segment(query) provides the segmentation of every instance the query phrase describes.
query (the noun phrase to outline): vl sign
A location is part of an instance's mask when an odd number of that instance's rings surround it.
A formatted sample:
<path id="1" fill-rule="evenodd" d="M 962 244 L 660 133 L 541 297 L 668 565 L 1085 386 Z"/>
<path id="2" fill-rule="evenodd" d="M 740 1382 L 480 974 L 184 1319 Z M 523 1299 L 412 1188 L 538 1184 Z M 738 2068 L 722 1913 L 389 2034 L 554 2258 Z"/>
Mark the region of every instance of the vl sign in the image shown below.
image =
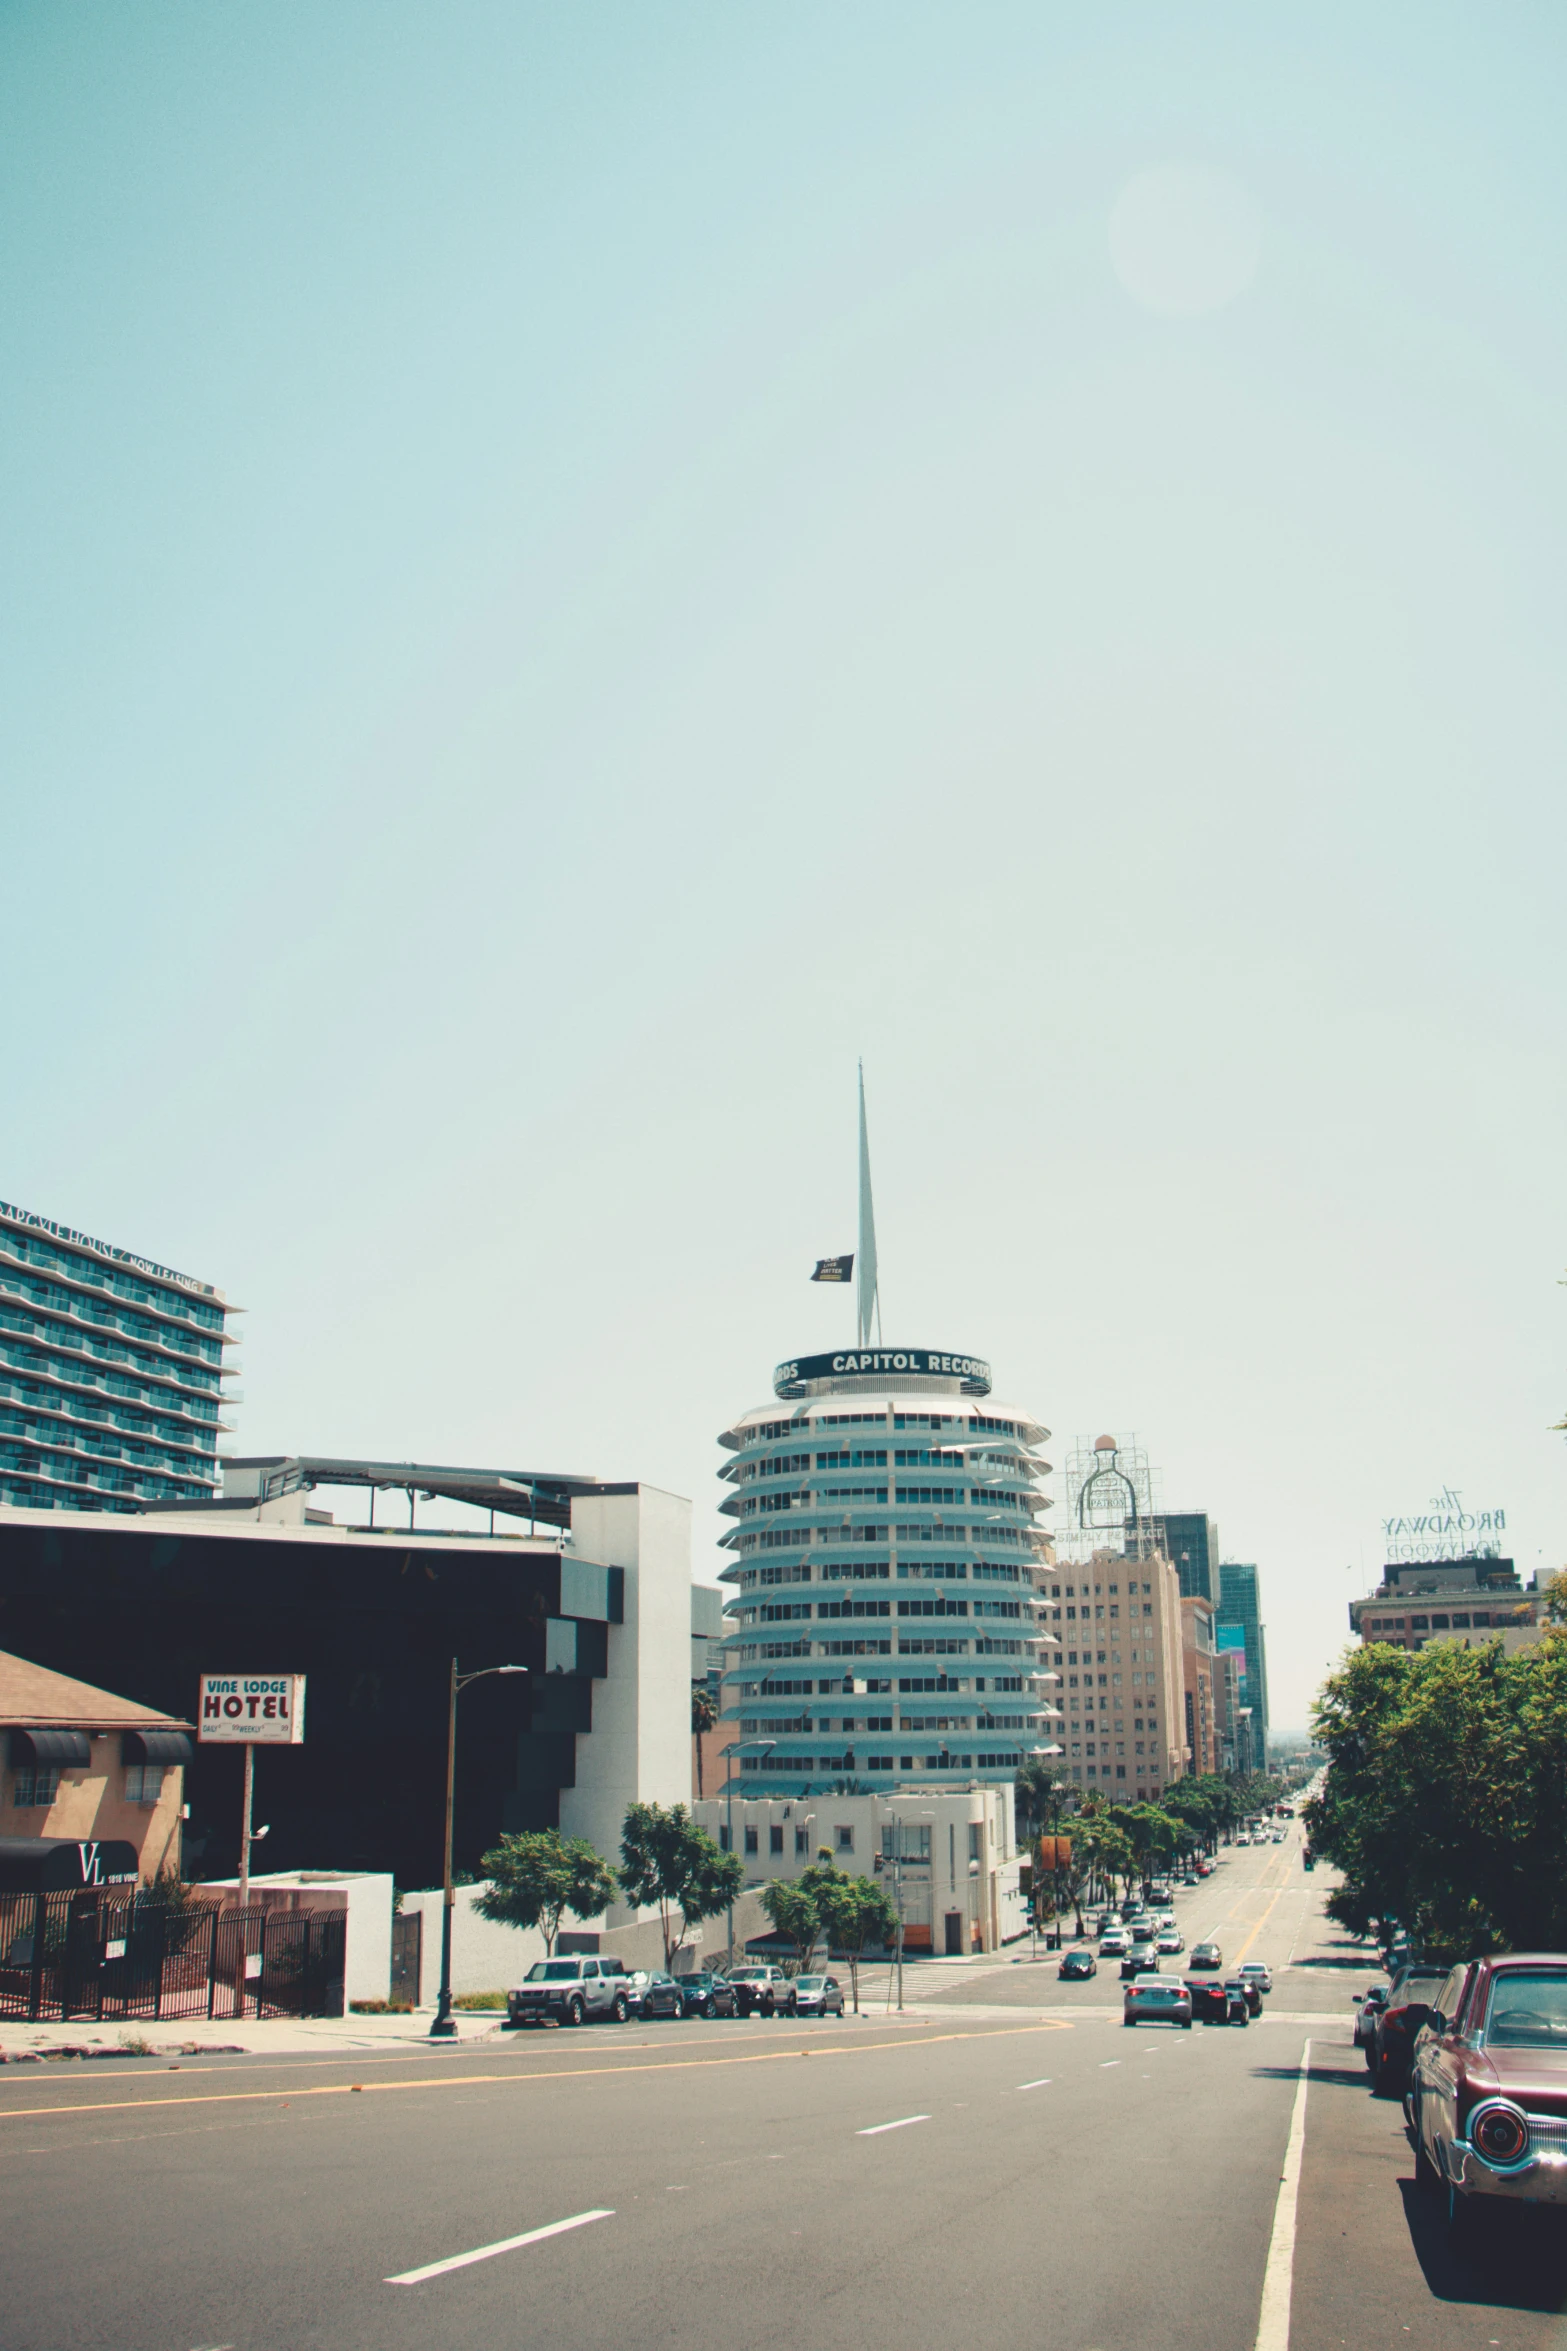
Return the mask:
<path id="1" fill-rule="evenodd" d="M 203 1743 L 302 1745 L 306 1678 L 302 1675 L 269 1676 L 202 1674 L 198 1710 L 198 1739 Z"/>

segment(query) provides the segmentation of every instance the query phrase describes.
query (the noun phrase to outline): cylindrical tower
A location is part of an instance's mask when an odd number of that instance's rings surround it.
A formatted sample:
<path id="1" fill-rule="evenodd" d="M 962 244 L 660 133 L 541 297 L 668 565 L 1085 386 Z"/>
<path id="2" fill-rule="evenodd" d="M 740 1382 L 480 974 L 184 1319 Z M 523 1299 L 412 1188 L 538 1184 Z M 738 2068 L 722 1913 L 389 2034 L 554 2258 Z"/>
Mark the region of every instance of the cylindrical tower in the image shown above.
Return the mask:
<path id="1" fill-rule="evenodd" d="M 1026 1409 L 992 1400 L 989 1365 L 961 1352 L 879 1346 L 784 1362 L 774 1372 L 775 1403 L 749 1410 L 724 1432 L 728 1566 L 722 1720 L 729 1734 L 727 1786 L 747 1795 L 797 1795 L 851 1780 L 866 1790 L 1012 1779 L 1022 1758 L 1059 1749 L 1058 1639 L 1042 1625 L 1038 1583 L 1052 1556 L 1038 1517 L 1050 1506 L 1038 1483 L 1051 1467 L 1037 1452 L 1050 1433 Z"/>

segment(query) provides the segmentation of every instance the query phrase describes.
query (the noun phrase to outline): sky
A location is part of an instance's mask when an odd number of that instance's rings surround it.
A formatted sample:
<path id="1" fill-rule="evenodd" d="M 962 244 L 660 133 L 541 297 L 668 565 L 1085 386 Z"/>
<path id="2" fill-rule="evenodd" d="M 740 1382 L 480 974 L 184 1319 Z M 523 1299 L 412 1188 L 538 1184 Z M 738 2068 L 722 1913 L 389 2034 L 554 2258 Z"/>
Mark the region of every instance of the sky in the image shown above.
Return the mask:
<path id="1" fill-rule="evenodd" d="M 232 1450 L 328 1452 L 632 1476 L 694 1497 L 698 1578 L 716 1573 L 718 1431 L 768 1394 L 774 1362 L 851 1336 L 852 1294 L 807 1284 L 815 1257 L 854 1247 L 855 1063 L 865 1059 L 887 1340 L 978 1353 L 1056 1437 L 1136 1432 L 1174 1509 L 1205 1509 L 1263 1580 L 1275 1727 L 1299 1728 L 1381 1558 L 1381 1525 L 1449 1487 L 1505 1518 L 1524 1575 L 1566 1561 L 1561 916 L 1567 483 L 1567 24 L 1549 6 L 887 5 L 120 5 L 14 0 L 0 12 L 0 967 L 7 1000 L 0 1196 L 212 1281 L 246 1309 Z"/>

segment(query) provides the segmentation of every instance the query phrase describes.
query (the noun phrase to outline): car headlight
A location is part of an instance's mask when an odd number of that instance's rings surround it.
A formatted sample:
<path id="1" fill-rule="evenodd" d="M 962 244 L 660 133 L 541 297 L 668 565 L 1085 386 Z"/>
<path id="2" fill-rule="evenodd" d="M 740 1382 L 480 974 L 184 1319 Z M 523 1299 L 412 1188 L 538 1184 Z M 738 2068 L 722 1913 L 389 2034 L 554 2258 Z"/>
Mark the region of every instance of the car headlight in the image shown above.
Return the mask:
<path id="1" fill-rule="evenodd" d="M 1530 2141 L 1527 2117 L 1509 2102 L 1495 2099 L 1476 2107 L 1468 2118 L 1470 2142 L 1485 2161 L 1495 2166 L 1508 2166 L 1523 2160 L 1527 2155 Z"/>

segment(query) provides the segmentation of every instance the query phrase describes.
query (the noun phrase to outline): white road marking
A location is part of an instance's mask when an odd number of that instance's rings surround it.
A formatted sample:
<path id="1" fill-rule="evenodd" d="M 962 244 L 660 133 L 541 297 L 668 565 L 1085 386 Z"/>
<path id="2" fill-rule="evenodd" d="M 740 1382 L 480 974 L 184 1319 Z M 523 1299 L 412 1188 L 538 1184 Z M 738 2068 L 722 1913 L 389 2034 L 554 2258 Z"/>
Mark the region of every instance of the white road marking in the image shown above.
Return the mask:
<path id="1" fill-rule="evenodd" d="M 611 2209 L 595 2209 L 561 2221 L 387 2278 L 384 2283 L 410 2285 L 579 2228 L 614 2215 Z"/>
<path id="2" fill-rule="evenodd" d="M 1282 2171 L 1266 2268 L 1254 2351 L 1289 2351 L 1293 2269 L 1297 2207 L 1305 2128 L 1311 2042 L 1309 2037 L 1303 2045 L 1296 2092 Z"/>
<path id="3" fill-rule="evenodd" d="M 1042 2078 L 1019 2085 L 1019 2090 L 1027 2090 L 1037 2087 L 1048 2086 L 1054 2077 L 1042 2077 Z"/>
<path id="4" fill-rule="evenodd" d="M 861 2129 L 855 2134 L 865 2136 L 876 2135 L 905 2127 L 931 2119 L 929 2114 L 920 2114 Z"/>
<path id="5" fill-rule="evenodd" d="M 1112 2061 L 1103 2061 L 1100 2068 L 1102 2070 L 1121 2065 L 1121 2061 L 1116 2060 Z"/>

